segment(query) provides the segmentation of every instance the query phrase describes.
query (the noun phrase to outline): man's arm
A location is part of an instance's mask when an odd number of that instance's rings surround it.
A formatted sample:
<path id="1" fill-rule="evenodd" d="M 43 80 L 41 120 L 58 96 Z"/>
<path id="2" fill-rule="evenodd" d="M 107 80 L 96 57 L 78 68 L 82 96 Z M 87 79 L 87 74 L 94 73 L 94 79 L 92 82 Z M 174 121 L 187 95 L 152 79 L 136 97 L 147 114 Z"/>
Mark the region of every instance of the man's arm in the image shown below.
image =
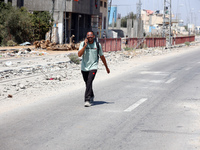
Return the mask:
<path id="1" fill-rule="evenodd" d="M 80 58 L 83 54 L 87 46 L 88 40 L 89 39 L 85 39 L 83 48 L 82 49 L 78 51 L 78 55 Z"/>
<path id="2" fill-rule="evenodd" d="M 102 56 L 100 56 L 101 59 L 105 67 L 108 74 L 110 73 L 110 69 L 108 68 L 106 60 L 103 54 Z"/>

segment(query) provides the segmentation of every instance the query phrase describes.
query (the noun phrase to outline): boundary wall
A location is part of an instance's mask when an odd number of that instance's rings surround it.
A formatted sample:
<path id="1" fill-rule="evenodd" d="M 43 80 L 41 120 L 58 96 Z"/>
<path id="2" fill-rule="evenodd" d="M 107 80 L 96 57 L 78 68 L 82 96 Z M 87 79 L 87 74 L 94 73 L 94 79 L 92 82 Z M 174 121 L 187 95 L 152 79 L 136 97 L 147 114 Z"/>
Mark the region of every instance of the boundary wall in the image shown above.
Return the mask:
<path id="1" fill-rule="evenodd" d="M 119 51 L 121 51 L 122 47 L 123 43 L 125 47 L 133 48 L 137 48 L 148 47 L 166 47 L 166 38 L 144 38 L 146 39 L 140 38 L 128 38 L 123 41 L 121 38 L 107 38 L 103 39 L 99 39 L 99 41 L 101 44 L 102 48 L 104 52 Z M 182 44 L 186 42 L 191 42 L 195 41 L 195 36 L 188 36 L 186 37 L 173 37 L 172 44 L 173 45 Z M 127 39 L 127 43 L 126 45 L 126 41 Z"/>

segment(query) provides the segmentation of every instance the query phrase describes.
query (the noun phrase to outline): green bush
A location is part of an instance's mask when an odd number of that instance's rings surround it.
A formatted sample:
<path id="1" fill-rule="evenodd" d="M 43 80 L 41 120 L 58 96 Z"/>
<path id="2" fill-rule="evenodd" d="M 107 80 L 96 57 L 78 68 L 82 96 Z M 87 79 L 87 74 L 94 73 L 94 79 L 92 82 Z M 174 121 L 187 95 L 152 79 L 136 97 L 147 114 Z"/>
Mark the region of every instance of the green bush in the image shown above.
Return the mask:
<path id="1" fill-rule="evenodd" d="M 40 40 L 45 39 L 45 35 L 49 30 L 51 26 L 52 28 L 53 22 L 52 17 L 49 12 L 33 12 L 33 14 L 28 12 L 24 7 L 19 8 L 17 7 L 13 7 L 10 2 L 7 4 L 3 2 L 0 2 L 0 45 L 7 45 L 7 42 L 11 40 L 16 42 L 16 43 L 20 44 L 27 41 L 32 42 L 36 40 Z"/>
<path id="2" fill-rule="evenodd" d="M 7 43 L 7 46 L 16 46 L 18 44 L 13 41 L 14 40 L 9 40 Z"/>
<path id="3" fill-rule="evenodd" d="M 187 46 L 190 46 L 190 42 L 185 42 L 186 47 Z"/>
<path id="4" fill-rule="evenodd" d="M 53 20 L 49 12 L 38 12 L 34 11 L 33 14 L 30 15 L 31 17 L 32 22 L 33 26 L 34 36 L 34 40 L 40 40 L 45 39 L 45 36 L 46 34 L 50 29 L 53 25 Z"/>
<path id="5" fill-rule="evenodd" d="M 29 14 L 29 12 L 24 8 L 18 9 L 20 8 L 15 7 L 11 7 L 13 6 L 9 3 L 10 4 L 5 4 L 0 6 L 0 43 L 3 45 L 7 45 L 7 42 L 11 40 L 16 42 L 20 44 L 26 41 L 31 41 L 33 34 L 32 29 L 31 31 L 32 25 L 31 20 Z"/>
<path id="6" fill-rule="evenodd" d="M 127 27 L 127 19 L 134 19 L 132 20 L 136 19 L 136 14 L 135 14 L 132 12 L 131 12 L 126 16 L 121 18 L 121 27 Z"/>
<path id="7" fill-rule="evenodd" d="M 67 56 L 70 58 L 70 62 L 77 64 L 80 64 L 80 60 L 77 54 L 72 53 Z"/>
<path id="8" fill-rule="evenodd" d="M 125 47 L 124 50 L 127 51 L 131 50 L 133 49 L 129 47 Z"/>

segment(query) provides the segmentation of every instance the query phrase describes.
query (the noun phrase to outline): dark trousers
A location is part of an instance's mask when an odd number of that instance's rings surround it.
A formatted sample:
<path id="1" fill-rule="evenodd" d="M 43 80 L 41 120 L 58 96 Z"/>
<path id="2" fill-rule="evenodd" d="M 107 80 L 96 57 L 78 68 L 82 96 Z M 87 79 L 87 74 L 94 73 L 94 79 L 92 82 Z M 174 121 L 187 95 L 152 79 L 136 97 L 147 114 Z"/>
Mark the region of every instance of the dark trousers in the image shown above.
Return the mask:
<path id="1" fill-rule="evenodd" d="M 85 82 L 86 87 L 85 94 L 85 101 L 90 101 L 91 98 L 95 96 L 94 95 L 92 85 L 94 79 L 96 74 L 97 70 L 93 70 L 89 71 L 81 71 L 82 73 L 83 78 Z"/>

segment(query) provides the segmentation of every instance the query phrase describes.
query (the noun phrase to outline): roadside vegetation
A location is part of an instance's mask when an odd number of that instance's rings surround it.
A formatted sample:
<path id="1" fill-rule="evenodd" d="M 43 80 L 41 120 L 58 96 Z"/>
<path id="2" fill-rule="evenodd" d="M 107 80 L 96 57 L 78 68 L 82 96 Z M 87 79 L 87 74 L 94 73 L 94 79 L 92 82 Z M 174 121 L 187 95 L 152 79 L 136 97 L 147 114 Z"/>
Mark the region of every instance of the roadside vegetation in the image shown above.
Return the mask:
<path id="1" fill-rule="evenodd" d="M 53 21 L 50 13 L 48 12 L 35 12 L 31 13 L 26 10 L 26 8 L 22 7 L 20 8 L 14 7 L 9 3 L 7 4 L 3 2 L 0 2 L 0 45 L 3 46 L 10 46 L 23 43 L 24 42 L 29 41 L 27 42 L 32 42 L 36 40 L 40 40 L 45 39 L 45 33 L 49 31 L 53 24 L 52 23 Z"/>
<path id="2" fill-rule="evenodd" d="M 78 56 L 77 55 L 77 54 L 72 53 L 68 55 L 69 58 L 71 63 L 80 64 L 80 60 Z"/>
<path id="3" fill-rule="evenodd" d="M 186 46 L 190 46 L 190 42 L 186 42 L 184 43 Z"/>
<path id="4" fill-rule="evenodd" d="M 127 15 L 128 16 L 122 17 L 121 22 L 121 27 L 127 27 L 127 20 L 130 19 L 136 19 L 136 14 L 135 14 L 132 12 Z"/>

